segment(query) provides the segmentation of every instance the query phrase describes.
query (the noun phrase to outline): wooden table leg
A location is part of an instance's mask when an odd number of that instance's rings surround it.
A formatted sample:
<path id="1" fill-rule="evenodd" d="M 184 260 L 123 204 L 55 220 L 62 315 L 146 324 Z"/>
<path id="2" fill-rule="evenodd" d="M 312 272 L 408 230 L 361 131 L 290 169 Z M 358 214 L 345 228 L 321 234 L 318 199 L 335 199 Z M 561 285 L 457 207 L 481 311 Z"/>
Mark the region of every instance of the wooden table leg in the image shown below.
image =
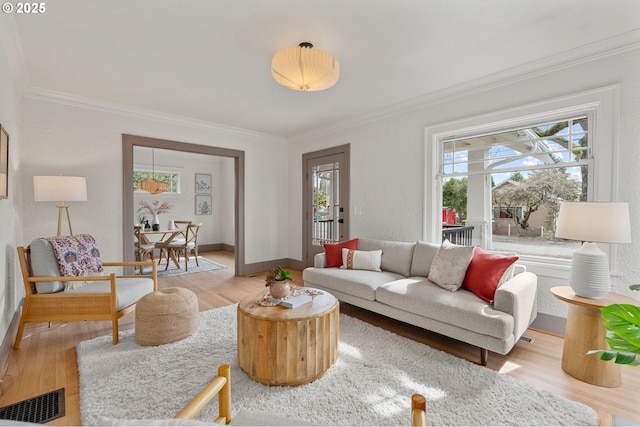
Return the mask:
<path id="1" fill-rule="evenodd" d="M 621 383 L 621 373 L 620 366 L 611 361 L 602 361 L 597 354 L 587 355 L 588 350 L 609 349 L 605 339 L 606 331 L 602 323 L 600 310 L 596 307 L 586 307 L 570 303 L 566 327 L 562 360 L 562 369 L 571 376 L 588 383 L 604 387 L 619 387 Z"/>

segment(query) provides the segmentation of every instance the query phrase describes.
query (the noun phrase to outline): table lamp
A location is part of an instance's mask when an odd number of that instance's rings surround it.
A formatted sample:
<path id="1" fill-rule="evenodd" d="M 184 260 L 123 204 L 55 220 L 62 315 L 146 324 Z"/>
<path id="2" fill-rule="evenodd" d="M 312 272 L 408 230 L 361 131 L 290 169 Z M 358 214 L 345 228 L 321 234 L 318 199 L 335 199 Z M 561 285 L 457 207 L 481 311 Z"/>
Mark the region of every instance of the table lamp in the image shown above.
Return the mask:
<path id="1" fill-rule="evenodd" d="M 57 236 L 61 235 L 62 208 L 66 213 L 70 234 L 73 235 L 69 211 L 69 206 L 64 202 L 73 201 L 87 201 L 86 181 L 86 177 L 58 176 L 33 176 L 34 190 L 34 199 L 36 202 L 43 201 L 59 201 L 58 210 L 58 215 Z"/>
<path id="2" fill-rule="evenodd" d="M 596 243 L 631 243 L 629 212 L 628 203 L 582 202 L 562 202 L 560 208 L 556 225 L 555 237 L 583 241 L 582 245 L 573 255 L 570 273 L 569 284 L 578 296 L 595 299 L 601 298 L 608 294 L 611 288 L 610 274 L 607 254 L 600 250 Z"/>

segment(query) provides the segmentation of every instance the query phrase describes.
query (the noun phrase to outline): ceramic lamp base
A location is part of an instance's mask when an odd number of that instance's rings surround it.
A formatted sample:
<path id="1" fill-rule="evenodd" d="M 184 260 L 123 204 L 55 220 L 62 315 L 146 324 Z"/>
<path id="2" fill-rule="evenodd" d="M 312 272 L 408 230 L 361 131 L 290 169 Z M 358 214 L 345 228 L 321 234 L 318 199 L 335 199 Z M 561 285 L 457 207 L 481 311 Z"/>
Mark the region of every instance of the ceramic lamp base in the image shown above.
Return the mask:
<path id="1" fill-rule="evenodd" d="M 611 285 L 608 261 L 607 255 L 597 247 L 596 243 L 586 242 L 575 252 L 574 251 L 569 281 L 570 286 L 578 296 L 594 299 L 602 298 L 610 292 Z"/>

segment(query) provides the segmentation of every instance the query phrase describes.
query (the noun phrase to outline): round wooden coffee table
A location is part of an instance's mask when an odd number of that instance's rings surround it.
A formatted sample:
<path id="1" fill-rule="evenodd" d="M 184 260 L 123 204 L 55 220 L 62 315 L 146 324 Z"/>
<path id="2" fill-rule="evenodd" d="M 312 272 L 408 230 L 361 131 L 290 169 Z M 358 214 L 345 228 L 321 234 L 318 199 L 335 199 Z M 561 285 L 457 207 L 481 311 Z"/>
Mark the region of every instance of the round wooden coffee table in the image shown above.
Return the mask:
<path id="1" fill-rule="evenodd" d="M 295 386 L 309 383 L 321 377 L 336 361 L 338 353 L 339 329 L 339 302 L 334 296 L 324 290 L 321 295 L 315 296 L 311 302 L 292 309 L 281 306 L 267 307 L 261 306 L 257 302 L 265 293 L 248 297 L 239 303 L 237 311 L 237 348 L 239 365 L 252 379 L 266 385 L 282 385 Z"/>

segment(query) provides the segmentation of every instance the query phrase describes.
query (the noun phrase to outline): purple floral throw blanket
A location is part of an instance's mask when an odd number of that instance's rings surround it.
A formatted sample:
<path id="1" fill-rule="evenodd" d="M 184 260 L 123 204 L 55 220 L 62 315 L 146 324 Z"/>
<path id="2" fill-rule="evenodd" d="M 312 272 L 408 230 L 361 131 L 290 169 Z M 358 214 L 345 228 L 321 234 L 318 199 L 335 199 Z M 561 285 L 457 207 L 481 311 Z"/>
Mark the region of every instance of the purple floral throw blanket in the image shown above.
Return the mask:
<path id="1" fill-rule="evenodd" d="M 103 270 L 102 262 L 100 256 L 100 252 L 96 246 L 96 242 L 93 236 L 88 234 L 82 234 L 78 235 L 49 237 L 47 239 L 51 244 L 59 264 L 59 268 L 61 276 L 86 276 Z"/>

